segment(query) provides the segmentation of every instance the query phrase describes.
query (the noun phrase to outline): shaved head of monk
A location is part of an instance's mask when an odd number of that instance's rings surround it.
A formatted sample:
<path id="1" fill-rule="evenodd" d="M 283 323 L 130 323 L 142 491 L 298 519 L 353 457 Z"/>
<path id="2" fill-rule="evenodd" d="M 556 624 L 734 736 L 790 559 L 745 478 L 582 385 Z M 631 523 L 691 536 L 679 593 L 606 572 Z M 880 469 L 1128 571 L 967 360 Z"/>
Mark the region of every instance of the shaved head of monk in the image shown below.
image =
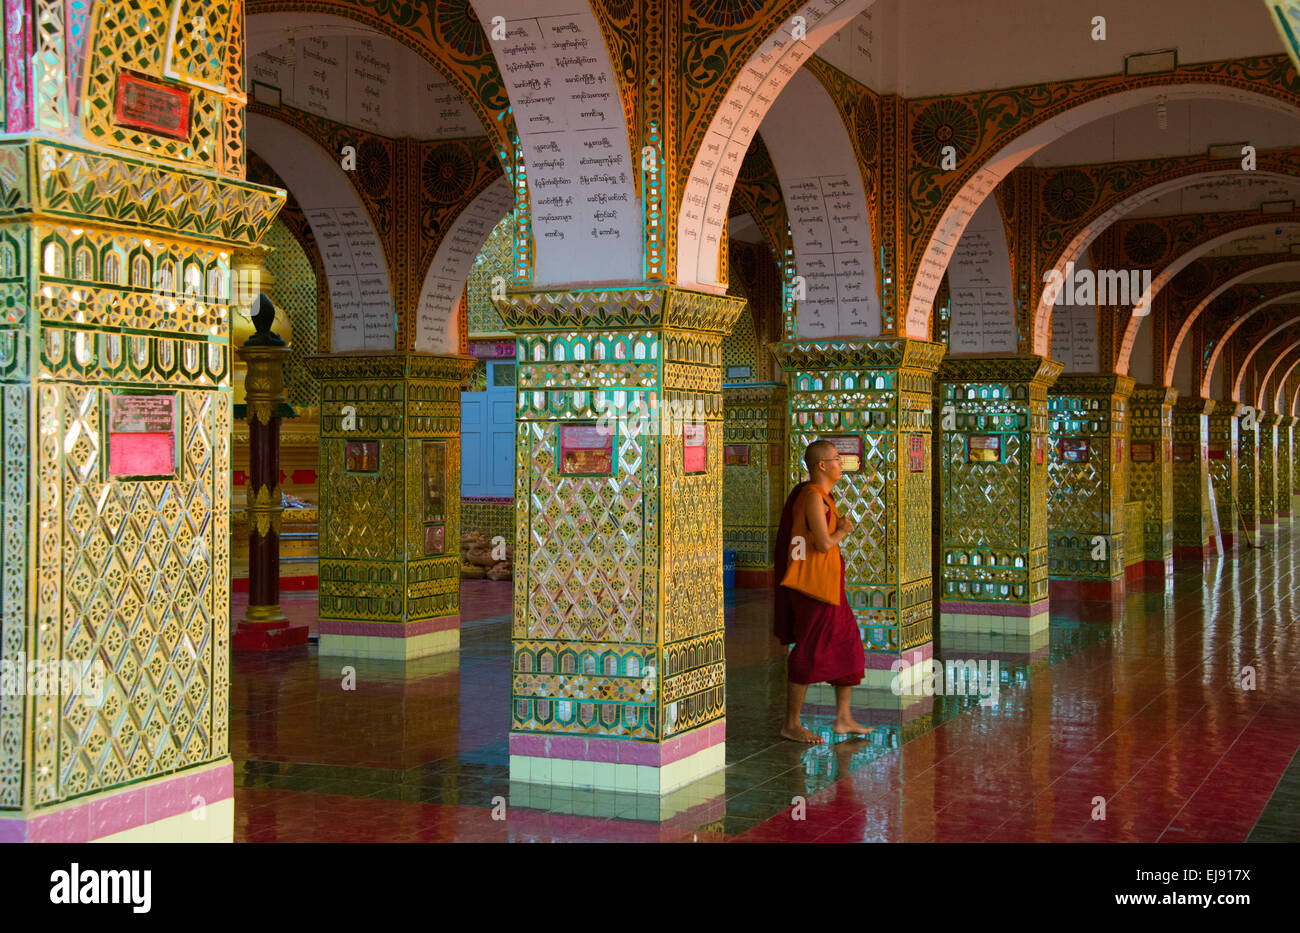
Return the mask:
<path id="1" fill-rule="evenodd" d="M 839 468 L 839 455 L 837 449 L 830 441 L 819 439 L 808 446 L 804 455 L 804 461 L 811 480 L 815 481 L 819 480 L 819 474 L 825 476 L 833 482 L 839 479 L 841 472 Z M 833 464 L 836 468 L 833 472 L 829 467 Z"/>

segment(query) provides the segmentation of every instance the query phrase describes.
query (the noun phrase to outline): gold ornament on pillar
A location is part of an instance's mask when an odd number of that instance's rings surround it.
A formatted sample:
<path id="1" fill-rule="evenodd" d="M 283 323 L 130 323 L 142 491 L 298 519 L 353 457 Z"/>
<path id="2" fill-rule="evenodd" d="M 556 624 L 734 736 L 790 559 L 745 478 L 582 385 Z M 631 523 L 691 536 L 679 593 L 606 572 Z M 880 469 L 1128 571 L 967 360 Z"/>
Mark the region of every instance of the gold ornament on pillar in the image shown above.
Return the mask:
<path id="1" fill-rule="evenodd" d="M 252 318 L 252 304 L 260 294 L 270 294 L 275 280 L 265 264 L 270 248 L 261 245 L 234 252 L 231 274 L 232 347 L 241 347 L 256 331 Z M 237 357 L 233 366 L 232 379 L 233 405 L 246 404 L 246 382 L 248 367 L 242 358 Z M 293 341 L 293 330 L 291 318 L 282 308 L 276 308 L 273 329 L 290 346 Z"/>

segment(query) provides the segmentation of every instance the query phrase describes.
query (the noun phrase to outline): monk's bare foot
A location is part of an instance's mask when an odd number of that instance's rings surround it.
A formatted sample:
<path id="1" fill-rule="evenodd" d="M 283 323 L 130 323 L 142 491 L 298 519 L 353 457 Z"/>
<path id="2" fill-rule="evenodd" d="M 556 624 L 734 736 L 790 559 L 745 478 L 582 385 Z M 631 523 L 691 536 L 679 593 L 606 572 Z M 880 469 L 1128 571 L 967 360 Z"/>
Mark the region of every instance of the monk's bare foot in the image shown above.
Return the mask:
<path id="1" fill-rule="evenodd" d="M 872 728 L 863 726 L 852 719 L 842 721 L 837 719 L 832 730 L 837 734 L 858 735 L 867 735 L 872 732 Z"/>
<path id="2" fill-rule="evenodd" d="M 823 739 L 819 735 L 801 726 L 791 726 L 787 725 L 781 730 L 780 734 L 785 738 L 798 742 L 809 744 L 823 744 Z"/>

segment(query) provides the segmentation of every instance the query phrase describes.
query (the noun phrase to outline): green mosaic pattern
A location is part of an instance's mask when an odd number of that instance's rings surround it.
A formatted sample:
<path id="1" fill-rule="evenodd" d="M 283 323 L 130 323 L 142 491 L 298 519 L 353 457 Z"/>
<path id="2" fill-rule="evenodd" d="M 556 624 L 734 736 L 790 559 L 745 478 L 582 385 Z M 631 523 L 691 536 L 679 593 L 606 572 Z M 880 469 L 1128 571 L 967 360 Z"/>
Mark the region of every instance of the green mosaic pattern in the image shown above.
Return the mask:
<path id="1" fill-rule="evenodd" d="M 319 396 L 318 384 L 304 364 L 304 359 L 315 352 L 315 336 L 317 332 L 317 282 L 310 261 L 298 242 L 278 218 L 267 233 L 265 243 L 271 250 L 265 260 L 266 269 L 274 279 L 270 296 L 274 304 L 288 315 L 293 325 L 293 339 L 284 369 L 284 379 L 290 405 L 298 412 L 315 407 Z"/>
<path id="2" fill-rule="evenodd" d="M 492 232 L 476 259 L 467 283 L 468 335 L 470 339 L 487 336 L 511 335 L 492 301 L 493 279 L 500 276 L 505 283 L 511 282 L 513 255 L 511 247 L 511 232 L 515 217 L 513 212 L 504 217 Z"/>

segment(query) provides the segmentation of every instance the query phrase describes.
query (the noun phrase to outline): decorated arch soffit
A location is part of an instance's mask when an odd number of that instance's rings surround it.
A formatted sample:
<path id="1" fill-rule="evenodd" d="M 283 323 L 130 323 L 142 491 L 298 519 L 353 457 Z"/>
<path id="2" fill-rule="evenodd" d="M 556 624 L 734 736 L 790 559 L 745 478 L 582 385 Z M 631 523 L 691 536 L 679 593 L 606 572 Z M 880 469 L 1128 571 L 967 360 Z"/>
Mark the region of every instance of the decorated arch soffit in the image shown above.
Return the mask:
<path id="1" fill-rule="evenodd" d="M 1273 412 L 1279 415 L 1285 414 L 1284 408 L 1285 386 L 1292 373 L 1300 362 L 1300 341 L 1293 330 L 1284 343 L 1284 347 L 1272 359 L 1262 378 L 1258 404 L 1261 409 Z"/>
<path id="2" fill-rule="evenodd" d="M 1268 269 L 1278 273 L 1294 272 L 1295 281 L 1300 284 L 1300 260 L 1293 260 L 1289 254 L 1268 254 L 1200 259 L 1190 264 L 1170 280 L 1168 292 L 1170 300 L 1165 303 L 1166 355 L 1163 368 L 1164 385 L 1175 385 L 1174 380 L 1183 367 L 1182 358 L 1190 354 L 1194 359 L 1197 384 L 1209 372 L 1207 362 L 1222 337 L 1222 331 L 1238 320 L 1236 312 L 1245 307 L 1245 292 L 1249 291 L 1259 301 L 1283 293 L 1293 286 L 1284 282 L 1246 284 Z M 1239 287 L 1242 294 L 1234 293 Z"/>
<path id="3" fill-rule="evenodd" d="M 1229 399 L 1254 405 L 1258 403 L 1257 393 L 1263 384 L 1258 378 L 1273 355 L 1262 353 L 1273 339 L 1300 323 L 1300 304 L 1293 295 L 1289 301 L 1272 304 L 1268 309 L 1253 315 L 1237 329 L 1231 339 L 1229 359 L 1225 360 L 1227 379 L 1224 386 L 1230 386 Z M 1246 398 L 1241 397 L 1248 375 L 1252 376 L 1255 393 Z M 1273 351 L 1282 347 L 1274 346 Z"/>
<path id="4" fill-rule="evenodd" d="M 1234 374 L 1250 341 L 1258 338 L 1260 332 L 1289 307 L 1300 301 L 1300 281 L 1263 285 L 1258 293 L 1248 295 L 1241 289 L 1226 293 L 1211 303 L 1203 319 L 1201 347 L 1197 357 L 1201 364 L 1198 374 L 1202 394 L 1210 390 L 1221 367 Z M 1245 343 L 1239 338 L 1245 335 Z"/>
<path id="5" fill-rule="evenodd" d="M 762 138 L 758 135 L 747 152 L 733 190 L 729 218 L 744 214 L 748 214 L 762 234 L 775 262 L 783 264 L 787 256 L 793 253 L 789 227 L 789 219 L 776 171 Z"/>
<path id="6" fill-rule="evenodd" d="M 871 5 L 871 0 L 816 0 L 775 4 L 764 12 L 760 0 L 711 0 L 684 4 L 682 23 L 681 80 L 676 84 L 676 112 L 681 114 L 679 171 L 670 228 L 676 243 L 675 281 L 683 287 L 719 292 L 725 291 L 725 222 L 736 175 L 753 137 L 780 94 L 818 47 L 849 21 Z"/>
<path id="7" fill-rule="evenodd" d="M 956 245 L 975 210 L 1004 177 L 1043 146 L 1070 131 L 1098 119 L 1155 100 L 1160 94 L 1171 100 L 1195 98 L 1239 101 L 1296 115 L 1300 101 L 1294 69 L 1284 55 L 1183 65 L 1171 72 L 1136 76 L 1114 75 L 979 92 L 965 95 L 906 100 L 905 106 L 911 162 L 899 209 L 904 215 L 898 242 L 914 252 L 899 259 L 907 309 L 904 331 L 910 336 L 924 337 L 936 291 Z M 1034 323 L 1034 352 L 1044 356 L 1049 350 L 1050 330 L 1049 314 Z M 944 146 L 953 148 L 958 166 L 949 172 L 943 169 Z M 1024 327 L 1033 316 L 1030 305 L 1018 309 Z M 888 316 L 889 295 L 883 301 Z"/>
<path id="8" fill-rule="evenodd" d="M 881 318 L 866 192 L 857 156 L 839 110 L 828 92 L 809 70 L 799 69 L 768 111 L 762 127 L 789 216 L 798 288 L 795 294 L 796 340 L 820 340 L 843 336 L 874 337 L 881 333 Z"/>
<path id="9" fill-rule="evenodd" d="M 1199 258 L 1235 242 L 1273 234 L 1277 231 L 1289 236 L 1300 234 L 1300 211 L 1280 215 L 1264 224 L 1258 211 L 1241 211 L 1222 214 L 1195 214 L 1166 218 L 1146 218 L 1118 223 L 1109 228 L 1094 247 L 1095 264 L 1102 269 L 1149 271 L 1150 286 L 1142 290 L 1146 308 L 1152 308 L 1155 297 L 1177 276 Z M 1115 346 L 1114 372 L 1128 374 L 1132 351 L 1139 330 L 1150 314 L 1134 314 L 1134 307 L 1143 303 L 1134 299 L 1126 307 L 1114 302 L 1099 312 L 1104 347 Z M 1122 335 L 1116 346 L 1113 335 Z"/>
<path id="10" fill-rule="evenodd" d="M 1029 305 L 1034 308 L 1032 336 L 1039 328 L 1042 314 L 1050 315 L 1052 306 L 1045 281 L 1051 270 L 1064 277 L 1069 262 L 1078 263 L 1086 250 L 1109 226 L 1148 204 L 1174 192 L 1212 188 L 1218 185 L 1232 185 L 1247 179 L 1264 190 L 1260 200 L 1293 197 L 1300 178 L 1300 147 L 1257 152 L 1257 169 L 1246 172 L 1237 160 L 1211 160 L 1201 157 L 1132 160 L 1127 162 L 1040 168 L 1021 166 L 997 190 L 1028 188 L 1028 203 L 1034 206 L 1032 249 L 1022 251 L 1028 260 L 1015 276 L 1020 288 L 1031 295 Z"/>
<path id="11" fill-rule="evenodd" d="M 473 110 L 504 166 L 513 165 L 513 118 L 509 111 L 509 100 L 487 37 L 470 3 L 437 3 L 432 0 L 394 3 L 390 0 L 245 0 L 251 31 L 262 34 L 269 30 L 278 36 L 292 26 L 309 36 L 312 23 L 336 17 L 364 25 L 405 45 L 422 57 L 446 79 Z"/>
<path id="12" fill-rule="evenodd" d="M 331 312 L 329 347 L 334 352 L 395 349 L 397 336 L 388 259 L 371 217 L 340 165 L 312 139 L 286 123 L 255 113 L 249 115 L 249 136 L 256 141 L 256 152 L 289 184 L 301 206 L 321 253 L 329 286 Z"/>
<path id="13" fill-rule="evenodd" d="M 284 223 L 286 228 L 303 250 L 312 269 L 317 290 L 316 303 L 316 316 L 317 324 L 316 347 L 327 352 L 329 345 L 329 331 L 332 320 L 328 281 L 320 251 L 305 214 L 289 186 L 257 152 L 249 148 L 247 152 L 247 173 L 249 181 L 286 191 L 286 203 L 276 218 Z"/>
<path id="14" fill-rule="evenodd" d="M 284 123 L 311 139 L 334 164 L 332 172 L 345 178 L 365 208 L 374 230 L 378 231 L 395 303 L 397 346 L 432 352 L 455 352 L 459 346 L 457 308 L 472 261 L 495 225 L 512 207 L 509 185 L 486 137 L 421 140 L 389 138 L 289 106 L 274 106 L 252 101 L 249 113 Z M 349 145 L 356 150 L 356 170 L 343 172 L 335 156 Z M 326 352 L 332 332 L 324 322 L 322 333 L 327 339 L 321 350 Z M 250 135 L 250 146 L 256 150 L 259 142 L 256 130 Z"/>

